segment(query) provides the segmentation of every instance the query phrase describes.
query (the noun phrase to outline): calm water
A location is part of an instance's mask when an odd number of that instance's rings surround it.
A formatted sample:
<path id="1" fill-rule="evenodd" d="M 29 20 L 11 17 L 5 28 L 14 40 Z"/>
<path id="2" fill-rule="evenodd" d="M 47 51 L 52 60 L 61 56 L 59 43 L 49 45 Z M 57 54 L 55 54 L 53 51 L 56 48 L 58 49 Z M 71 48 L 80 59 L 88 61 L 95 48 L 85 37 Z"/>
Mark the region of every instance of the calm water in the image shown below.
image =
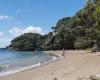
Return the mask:
<path id="1" fill-rule="evenodd" d="M 53 57 L 48 55 L 48 54 L 41 52 L 28 52 L 14 51 L 4 50 L 0 50 L 0 74 L 4 74 L 11 71 L 15 72 L 13 71 L 21 68 L 22 69 L 26 67 L 27 65 L 27 68 L 31 66 L 31 68 L 33 64 L 33 67 L 38 66 L 41 64 L 42 64 L 48 61 L 52 60 Z"/>

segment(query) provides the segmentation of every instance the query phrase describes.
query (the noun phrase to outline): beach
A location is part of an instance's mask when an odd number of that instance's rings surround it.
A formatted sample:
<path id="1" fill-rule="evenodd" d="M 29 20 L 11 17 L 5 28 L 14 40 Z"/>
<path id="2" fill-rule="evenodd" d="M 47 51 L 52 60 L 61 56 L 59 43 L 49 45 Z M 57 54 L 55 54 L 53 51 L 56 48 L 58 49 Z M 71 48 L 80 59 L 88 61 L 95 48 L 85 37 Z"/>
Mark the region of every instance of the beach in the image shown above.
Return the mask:
<path id="1" fill-rule="evenodd" d="M 80 80 L 84 78 L 84 79 L 88 79 L 90 76 L 100 72 L 100 58 L 99 53 L 95 54 L 97 53 L 92 53 L 88 51 L 78 50 L 71 50 L 64 52 L 66 53 L 65 58 L 60 59 L 62 60 L 55 61 L 51 63 L 41 66 L 37 68 L 28 70 L 13 74 L 5 76 L 0 77 L 0 80 L 54 80 L 54 78 L 58 80 Z M 51 53 L 61 54 L 63 52 L 61 51 L 51 51 Z"/>

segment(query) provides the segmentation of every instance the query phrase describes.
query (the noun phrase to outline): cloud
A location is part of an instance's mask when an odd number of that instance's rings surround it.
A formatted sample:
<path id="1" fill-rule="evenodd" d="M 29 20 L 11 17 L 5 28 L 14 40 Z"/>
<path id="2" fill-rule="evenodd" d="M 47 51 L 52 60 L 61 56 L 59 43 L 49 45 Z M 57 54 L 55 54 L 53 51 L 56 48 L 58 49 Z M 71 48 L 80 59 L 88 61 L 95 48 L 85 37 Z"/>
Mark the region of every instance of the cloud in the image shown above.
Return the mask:
<path id="1" fill-rule="evenodd" d="M 0 20 L 12 20 L 13 18 L 9 16 L 5 15 L 0 15 Z"/>
<path id="2" fill-rule="evenodd" d="M 42 29 L 43 28 L 38 27 L 30 26 L 24 29 L 22 29 L 18 27 L 14 27 L 8 32 L 15 37 L 16 37 L 25 33 L 38 33 L 43 35 L 44 33 Z"/>
<path id="3" fill-rule="evenodd" d="M 43 34 L 42 28 L 38 27 L 29 26 L 30 27 L 28 27 L 22 31 L 24 32 L 22 33 L 36 33 Z"/>
<path id="4" fill-rule="evenodd" d="M 0 32 L 0 36 L 3 36 L 5 34 L 2 32 Z"/>
<path id="5" fill-rule="evenodd" d="M 11 39 L 7 38 L 0 38 L 0 48 L 3 48 L 9 45 L 10 45 L 11 41 L 10 43 Z"/>
<path id="6" fill-rule="evenodd" d="M 17 27 L 13 27 L 9 32 L 11 34 L 15 37 L 20 35 L 22 32 L 22 30 L 21 29 Z"/>
<path id="7" fill-rule="evenodd" d="M 11 40 L 11 38 L 9 38 L 3 35 L 5 34 L 2 32 L 0 32 L 0 48 L 3 48 L 9 45 Z"/>

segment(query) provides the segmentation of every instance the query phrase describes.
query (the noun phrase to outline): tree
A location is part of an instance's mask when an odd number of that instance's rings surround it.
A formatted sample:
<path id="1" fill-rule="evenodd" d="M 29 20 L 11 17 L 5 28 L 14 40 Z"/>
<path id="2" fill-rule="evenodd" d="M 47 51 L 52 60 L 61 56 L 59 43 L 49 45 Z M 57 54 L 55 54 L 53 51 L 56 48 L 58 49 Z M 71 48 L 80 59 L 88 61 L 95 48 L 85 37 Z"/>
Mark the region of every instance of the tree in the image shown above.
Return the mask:
<path id="1" fill-rule="evenodd" d="M 37 48 L 43 48 L 41 46 L 43 43 L 46 37 L 46 35 L 42 36 L 42 35 L 34 33 L 26 33 L 18 37 L 11 41 L 11 43 L 9 47 L 8 45 L 8 49 L 14 50 L 27 51 L 32 51 L 36 49 Z"/>

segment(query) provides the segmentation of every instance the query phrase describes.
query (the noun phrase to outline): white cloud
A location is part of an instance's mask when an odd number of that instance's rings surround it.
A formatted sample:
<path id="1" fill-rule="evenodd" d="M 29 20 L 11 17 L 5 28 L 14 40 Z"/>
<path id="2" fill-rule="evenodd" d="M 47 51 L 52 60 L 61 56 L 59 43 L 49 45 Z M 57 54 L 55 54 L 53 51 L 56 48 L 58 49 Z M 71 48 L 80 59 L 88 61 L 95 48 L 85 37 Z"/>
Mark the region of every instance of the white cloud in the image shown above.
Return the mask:
<path id="1" fill-rule="evenodd" d="M 13 18 L 9 16 L 5 15 L 0 15 L 0 20 L 12 20 Z"/>
<path id="2" fill-rule="evenodd" d="M 24 32 L 22 33 L 36 33 L 43 34 L 42 29 L 43 28 L 37 27 L 30 26 L 28 27 L 22 31 Z"/>
<path id="3" fill-rule="evenodd" d="M 8 32 L 15 37 L 16 37 L 22 34 L 27 33 L 38 33 L 43 35 L 44 34 L 42 28 L 38 27 L 30 26 L 24 29 L 22 29 L 18 27 L 14 27 Z"/>
<path id="4" fill-rule="evenodd" d="M 11 34 L 15 37 L 20 35 L 22 32 L 22 30 L 21 29 L 17 27 L 13 27 L 9 32 Z"/>
<path id="5" fill-rule="evenodd" d="M 0 48 L 3 48 L 9 45 L 11 40 L 11 39 L 6 37 L 6 35 L 5 37 L 3 32 L 0 32 Z"/>
<path id="6" fill-rule="evenodd" d="M 3 36 L 5 34 L 2 32 L 0 32 L 0 36 Z"/>
<path id="7" fill-rule="evenodd" d="M 9 45 L 10 45 L 10 43 L 11 39 L 7 38 L 0 38 L 0 48 L 3 48 Z"/>

